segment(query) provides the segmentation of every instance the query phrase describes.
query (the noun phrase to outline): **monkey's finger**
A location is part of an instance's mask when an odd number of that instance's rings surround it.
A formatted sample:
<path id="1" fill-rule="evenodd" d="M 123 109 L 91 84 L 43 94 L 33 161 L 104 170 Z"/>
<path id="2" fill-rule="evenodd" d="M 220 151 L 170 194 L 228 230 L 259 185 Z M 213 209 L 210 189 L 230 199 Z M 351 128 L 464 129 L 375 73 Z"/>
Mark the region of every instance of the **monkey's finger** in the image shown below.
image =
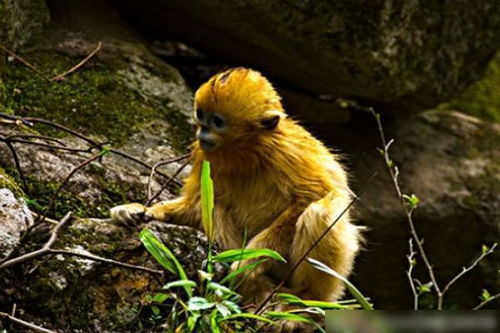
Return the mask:
<path id="1" fill-rule="evenodd" d="M 115 207 L 110 210 L 110 213 L 112 220 L 129 226 L 132 225 L 137 225 L 143 221 L 144 214 L 146 210 L 144 206 L 138 203 L 131 203 L 133 204 L 128 204 Z"/>

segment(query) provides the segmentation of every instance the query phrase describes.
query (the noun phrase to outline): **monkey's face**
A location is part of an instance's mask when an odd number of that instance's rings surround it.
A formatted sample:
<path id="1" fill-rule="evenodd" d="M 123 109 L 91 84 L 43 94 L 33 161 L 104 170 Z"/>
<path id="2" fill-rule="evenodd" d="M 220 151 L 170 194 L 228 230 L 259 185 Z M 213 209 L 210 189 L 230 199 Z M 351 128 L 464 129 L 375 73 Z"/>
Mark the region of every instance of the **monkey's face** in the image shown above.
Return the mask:
<path id="1" fill-rule="evenodd" d="M 205 111 L 198 107 L 195 113 L 195 118 L 198 124 L 198 128 L 196 134 L 197 139 L 201 148 L 205 151 L 209 152 L 213 151 L 217 149 L 221 143 L 225 132 L 227 131 L 228 125 L 225 117 L 220 114 L 216 112 Z"/>
<path id="2" fill-rule="evenodd" d="M 243 149 L 254 143 L 262 134 L 271 132 L 276 128 L 281 118 L 285 116 L 278 95 L 269 82 L 258 72 L 243 68 L 236 68 L 217 74 L 199 88 L 195 95 L 195 112 L 194 116 L 198 126 L 196 135 L 200 148 L 206 152 L 213 152 L 224 148 Z"/>

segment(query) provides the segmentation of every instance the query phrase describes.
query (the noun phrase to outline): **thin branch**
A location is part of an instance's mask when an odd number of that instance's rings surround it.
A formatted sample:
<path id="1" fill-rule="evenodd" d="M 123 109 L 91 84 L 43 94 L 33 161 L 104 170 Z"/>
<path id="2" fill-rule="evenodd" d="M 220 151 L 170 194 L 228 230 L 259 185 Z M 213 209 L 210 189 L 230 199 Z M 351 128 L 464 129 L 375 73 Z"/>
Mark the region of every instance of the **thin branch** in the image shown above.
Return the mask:
<path id="1" fill-rule="evenodd" d="M 64 77 L 70 74 L 75 71 L 87 62 L 94 56 L 98 53 L 101 48 L 102 44 L 100 40 L 95 49 L 86 57 L 73 67 L 65 72 L 58 75 L 49 80 L 54 81 L 60 81 L 64 79 Z"/>
<path id="2" fill-rule="evenodd" d="M 152 182 L 157 168 L 164 165 L 171 164 L 171 163 L 179 161 L 189 157 L 190 155 L 191 154 L 186 154 L 180 156 L 156 163 L 151 169 L 151 171 L 148 179 L 147 188 L 147 202 L 151 202 L 150 201 L 152 197 Z"/>
<path id="3" fill-rule="evenodd" d="M 417 253 L 414 251 L 413 246 L 413 240 L 411 237 L 409 240 L 409 253 L 407 256 L 409 267 L 406 273 L 408 278 L 413 295 L 414 299 L 414 310 L 418 310 L 419 302 L 419 294 L 415 286 L 414 280 L 412 274 L 415 263 L 414 258 Z"/>
<path id="4" fill-rule="evenodd" d="M 98 142 L 83 134 L 73 130 L 63 125 L 44 119 L 40 118 L 28 117 L 22 117 L 11 115 L 4 113 L 0 113 L 0 117 L 4 118 L 9 120 L 18 121 L 28 126 L 32 127 L 34 123 L 37 123 L 52 127 L 74 136 L 96 147 L 102 147 L 103 144 Z M 133 156 L 123 151 L 113 148 L 109 148 L 109 152 L 115 154 L 124 158 L 132 161 L 150 170 L 154 167 Z M 156 171 L 156 175 L 157 174 L 165 178 L 178 186 L 183 184 L 174 178 L 170 181 L 170 177 L 166 174 L 160 171 Z M 56 147 L 52 146 L 47 148 L 51 148 L 63 150 L 61 147 Z M 35 144 L 34 142 L 29 144 Z"/>
<path id="5" fill-rule="evenodd" d="M 7 146 L 11 152 L 14 162 L 16 169 L 22 182 L 24 191 L 26 191 L 26 193 L 29 193 L 29 188 L 23 171 L 21 167 L 19 157 L 14 147 L 11 142 L 0 137 L 0 141 L 3 141 Z"/>
<path id="6" fill-rule="evenodd" d="M 368 186 L 378 173 L 375 172 L 367 181 L 359 196 L 354 196 L 348 204 L 316 240 L 300 258 L 291 268 L 280 282 L 266 298 L 257 308 L 254 312 L 256 314 L 260 313 L 276 293 L 285 283 L 288 279 L 295 271 L 299 266 L 319 243 L 328 233 L 335 225 L 359 199 L 364 193 L 368 187 Z"/>
<path id="7" fill-rule="evenodd" d="M 167 181 L 157 193 L 147 200 L 149 201 L 146 202 L 146 206 L 149 206 L 156 198 L 160 196 L 163 192 L 175 179 L 189 163 L 191 159 L 187 159 L 177 170 Z"/>
<path id="8" fill-rule="evenodd" d="M 474 306 L 473 310 L 478 310 L 485 306 L 487 304 L 496 299 L 500 298 L 500 293 L 496 294 L 483 301 L 475 307 Z"/>
<path id="9" fill-rule="evenodd" d="M 19 264 L 26 261 L 35 259 L 44 255 L 49 252 L 50 248 L 56 240 L 58 236 L 59 230 L 71 220 L 71 212 L 68 212 L 60 221 L 51 231 L 49 240 L 45 244 L 43 247 L 37 250 L 15 258 L 6 261 L 0 264 L 0 270 L 4 269 L 13 265 Z"/>
<path id="10" fill-rule="evenodd" d="M 12 51 L 8 49 L 4 46 L 0 44 L 0 49 L 2 50 L 6 53 L 13 57 L 20 62 L 33 71 L 44 79 L 49 82 L 52 80 L 49 78 L 42 72 L 32 64 L 30 63 L 20 56 L 16 54 Z"/>
<path id="11" fill-rule="evenodd" d="M 112 265 L 129 269 L 142 271 L 147 272 L 158 275 L 163 275 L 163 271 L 149 268 L 147 267 L 130 264 L 98 256 L 91 254 L 86 254 L 70 251 L 64 250 L 50 249 L 47 254 L 58 254 L 68 256 L 73 256 L 98 262 L 106 263 Z"/>
<path id="12" fill-rule="evenodd" d="M 50 330 L 34 324 L 28 322 L 20 319 L 9 314 L 4 312 L 0 312 L 0 318 L 8 319 L 9 320 L 13 323 L 20 325 L 38 333 L 57 333 L 57 332 Z"/>
<path id="13" fill-rule="evenodd" d="M 494 252 L 497 246 L 497 243 L 494 243 L 488 250 L 484 252 L 473 261 L 471 265 L 467 267 L 463 267 L 461 272 L 459 273 L 449 281 L 443 289 L 441 294 L 438 299 L 438 308 L 441 307 L 442 309 L 443 299 L 446 293 L 454 283 L 455 283 L 463 276 L 477 266 L 477 264 L 487 256 L 493 252 Z"/>
<path id="14" fill-rule="evenodd" d="M 398 178 L 399 172 L 390 158 L 388 150 L 393 141 L 391 140 L 388 145 L 386 140 L 380 117 L 372 108 L 368 108 L 368 111 L 373 115 L 376 120 L 378 130 L 382 144 L 382 149 L 380 149 L 385 163 L 390 175 L 396 193 L 404 209 L 410 229 L 411 234 L 417 246 L 418 251 L 427 269 L 431 281 L 438 297 L 442 294 L 441 290 L 435 276 L 434 270 L 428 258 L 425 250 L 423 247 L 423 241 L 419 238 L 412 216 L 413 209 L 409 208 L 401 190 Z"/>

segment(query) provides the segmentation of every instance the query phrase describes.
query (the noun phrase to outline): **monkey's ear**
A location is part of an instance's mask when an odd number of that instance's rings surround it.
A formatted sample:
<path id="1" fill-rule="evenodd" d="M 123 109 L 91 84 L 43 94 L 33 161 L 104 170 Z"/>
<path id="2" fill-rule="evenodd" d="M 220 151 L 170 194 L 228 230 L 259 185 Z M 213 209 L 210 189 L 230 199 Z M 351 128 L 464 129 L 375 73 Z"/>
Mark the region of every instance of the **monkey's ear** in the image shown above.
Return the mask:
<path id="1" fill-rule="evenodd" d="M 263 129 L 268 130 L 272 130 L 276 128 L 280 120 L 281 116 L 281 112 L 272 110 L 274 111 L 270 111 L 266 112 L 266 114 L 265 118 L 260 121 L 260 123 Z"/>

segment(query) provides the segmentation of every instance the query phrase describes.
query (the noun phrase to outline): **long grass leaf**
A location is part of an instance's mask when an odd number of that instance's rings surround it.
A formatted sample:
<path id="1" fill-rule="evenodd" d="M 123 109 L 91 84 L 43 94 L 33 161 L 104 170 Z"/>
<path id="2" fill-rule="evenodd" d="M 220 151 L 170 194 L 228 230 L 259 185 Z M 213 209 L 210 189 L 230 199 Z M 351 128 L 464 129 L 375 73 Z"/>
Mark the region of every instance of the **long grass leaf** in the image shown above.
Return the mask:
<path id="1" fill-rule="evenodd" d="M 346 286 L 350 292 L 357 300 L 364 310 L 374 310 L 373 306 L 369 302 L 355 286 L 351 282 L 334 270 L 327 266 L 323 263 L 317 260 L 311 258 L 307 258 L 308 262 L 315 268 L 323 272 L 339 279 L 344 282 Z"/>
<path id="2" fill-rule="evenodd" d="M 278 252 L 268 249 L 233 249 L 229 250 L 220 253 L 211 259 L 216 262 L 231 262 L 248 259 L 252 259 L 260 257 L 269 257 L 282 262 L 287 262 Z"/>
<path id="3" fill-rule="evenodd" d="M 182 266 L 177 259 L 170 249 L 164 245 L 162 241 L 149 229 L 145 228 L 140 232 L 139 236 L 142 242 L 146 248 L 161 265 L 169 271 L 178 276 L 182 280 L 188 280 L 187 275 L 184 270 Z M 192 296 L 192 288 L 185 286 L 183 286 L 189 296 Z"/>
<path id="4" fill-rule="evenodd" d="M 203 161 L 201 175 L 201 200 L 202 222 L 203 227 L 208 239 L 211 244 L 214 238 L 213 217 L 214 201 L 213 182 L 210 175 L 210 163 L 207 161 Z"/>

